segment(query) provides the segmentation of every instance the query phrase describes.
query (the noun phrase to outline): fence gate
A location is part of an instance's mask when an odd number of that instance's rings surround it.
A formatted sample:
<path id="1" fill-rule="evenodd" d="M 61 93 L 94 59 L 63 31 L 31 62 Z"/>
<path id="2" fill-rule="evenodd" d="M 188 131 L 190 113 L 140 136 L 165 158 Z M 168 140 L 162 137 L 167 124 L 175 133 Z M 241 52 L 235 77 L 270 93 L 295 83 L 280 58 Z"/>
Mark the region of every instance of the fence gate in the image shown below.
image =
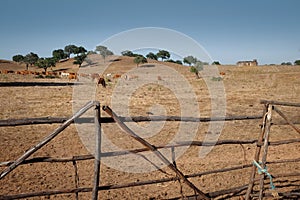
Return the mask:
<path id="1" fill-rule="evenodd" d="M 299 189 L 286 192 L 278 192 L 276 187 L 277 179 L 293 177 L 300 178 L 300 173 L 296 172 L 279 174 L 270 174 L 268 170 L 267 165 L 283 163 L 295 163 L 300 162 L 300 158 L 290 159 L 284 159 L 272 161 L 267 160 L 268 151 L 270 146 L 275 146 L 299 143 L 300 137 L 292 139 L 277 141 L 270 141 L 271 127 L 273 124 L 272 119 L 275 114 L 279 115 L 284 121 L 284 123 L 292 127 L 296 132 L 300 134 L 300 130 L 291 119 L 282 112 L 279 106 L 285 106 L 297 108 L 300 104 L 292 103 L 269 101 L 264 100 L 260 102 L 264 105 L 264 111 L 263 115 L 257 116 L 233 116 L 224 118 L 185 118 L 173 116 L 159 117 L 145 117 L 141 116 L 133 117 L 134 122 L 156 120 L 178 121 L 205 122 L 223 120 L 228 121 L 262 119 L 261 130 L 259 137 L 249 140 L 221 140 L 212 143 L 200 141 L 183 141 L 172 145 L 156 146 L 150 143 L 133 132 L 124 122 L 132 120 L 130 118 L 117 116 L 112 109 L 106 106 L 101 108 L 111 117 L 100 117 L 100 103 L 96 101 L 89 102 L 70 118 L 66 119 L 53 118 L 12 120 L 0 120 L 0 126 L 15 126 L 20 125 L 64 122 L 59 127 L 37 144 L 25 152 L 24 154 L 14 161 L 6 161 L 0 163 L 0 167 L 7 166 L 0 174 L 0 184 L 7 175 L 20 165 L 32 163 L 45 162 L 72 162 L 74 167 L 74 171 L 75 188 L 69 189 L 53 190 L 7 195 L 0 195 L 0 199 L 17 199 L 41 196 L 64 194 L 75 194 L 77 200 L 79 197 L 78 193 L 89 192 L 93 200 L 98 199 L 99 191 L 147 185 L 174 181 L 178 180 L 185 184 L 195 192 L 195 195 L 184 197 L 188 199 L 208 199 L 220 197 L 225 198 L 238 197 L 248 199 L 270 197 L 296 199 L 300 199 L 300 186 L 299 179 L 294 183 Z M 252 163 L 190 174 L 185 174 L 177 168 L 175 157 L 175 148 L 186 146 L 197 146 L 246 145 L 244 144 L 256 145 L 256 148 Z M 100 175 L 100 162 L 102 157 L 121 156 L 131 153 L 140 153 L 141 152 L 150 151 L 155 155 L 174 173 L 173 177 L 135 182 L 117 184 L 115 185 L 99 185 Z M 95 115 L 93 121 L 96 128 L 95 151 L 94 155 L 81 155 L 68 158 L 39 157 L 29 158 L 30 156 L 52 140 L 77 119 L 90 109 L 95 109 Z M 232 172 L 236 170 L 246 170 L 251 168 L 249 182 L 250 183 L 236 187 L 229 187 L 225 190 L 209 192 L 203 192 L 203 189 L 191 180 L 192 178 L 214 174 L 220 174 L 226 172 Z M 105 152 L 101 152 L 101 123 L 117 123 L 122 130 L 133 139 L 137 141 L 145 147 L 125 151 Z M 77 161 L 94 159 L 93 187 L 78 187 L 79 176 L 78 174 Z M 172 160 L 168 160 L 160 151 L 160 149 L 169 149 L 172 156 Z M 270 185 L 270 190 L 266 191 L 266 187 Z M 255 177 L 259 174 L 258 178 Z M 174 198 L 179 199 L 182 197 Z"/>

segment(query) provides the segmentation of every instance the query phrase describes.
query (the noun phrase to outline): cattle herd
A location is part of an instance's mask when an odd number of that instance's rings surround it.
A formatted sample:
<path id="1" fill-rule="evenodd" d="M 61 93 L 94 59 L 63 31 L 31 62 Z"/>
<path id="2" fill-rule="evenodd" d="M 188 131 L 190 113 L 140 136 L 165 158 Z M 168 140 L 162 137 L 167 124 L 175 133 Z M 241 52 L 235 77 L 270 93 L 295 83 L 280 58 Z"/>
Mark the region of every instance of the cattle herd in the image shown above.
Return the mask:
<path id="1" fill-rule="evenodd" d="M 117 79 L 122 77 L 126 80 L 138 79 L 137 78 L 139 77 L 136 75 L 131 75 L 123 74 L 125 75 L 117 74 L 112 75 L 111 73 L 104 75 L 103 75 L 96 73 L 89 74 L 79 73 L 69 72 L 63 71 L 55 72 L 51 71 L 47 72 L 40 72 L 24 70 L 22 71 L 4 70 L 0 70 L 0 74 L 9 74 L 28 75 L 34 75 L 38 77 L 45 76 L 47 79 L 47 76 L 53 78 L 61 78 L 71 80 L 79 80 L 79 77 L 83 77 L 92 79 L 93 80 L 97 80 L 95 81 L 98 85 L 100 84 L 104 87 L 106 87 L 106 81 L 111 81 L 111 79 Z M 220 76 L 223 77 L 225 76 L 225 72 L 220 72 Z M 159 75 L 158 79 L 161 80 L 161 78 Z"/>
<path id="2" fill-rule="evenodd" d="M 113 79 L 117 79 L 122 77 L 122 75 L 121 74 L 117 74 L 111 75 L 113 74 L 108 74 L 104 75 L 96 73 L 88 74 L 80 73 L 68 72 L 64 71 L 56 72 L 51 71 L 47 72 L 40 72 L 24 70 L 22 71 L 4 70 L 0 70 L 0 74 L 11 74 L 24 75 L 22 76 L 29 75 L 33 75 L 37 77 L 44 77 L 59 78 L 71 80 L 75 80 L 79 81 L 79 77 L 89 78 L 99 85 L 101 85 L 105 88 L 107 84 L 106 83 L 107 81 L 111 81 Z M 125 75 L 124 77 L 126 81 L 127 80 L 129 76 Z"/>

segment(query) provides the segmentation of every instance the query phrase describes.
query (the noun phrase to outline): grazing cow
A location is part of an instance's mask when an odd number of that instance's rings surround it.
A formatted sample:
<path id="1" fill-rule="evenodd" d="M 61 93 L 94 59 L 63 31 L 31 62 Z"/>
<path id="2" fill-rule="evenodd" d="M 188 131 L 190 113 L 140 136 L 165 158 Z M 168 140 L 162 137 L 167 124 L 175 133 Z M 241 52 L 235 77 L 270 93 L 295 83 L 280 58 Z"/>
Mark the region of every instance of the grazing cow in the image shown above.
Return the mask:
<path id="1" fill-rule="evenodd" d="M 65 78 L 69 77 L 70 73 L 65 72 L 61 72 L 60 76 L 62 77 L 60 78 Z"/>
<path id="2" fill-rule="evenodd" d="M 74 79 L 78 80 L 77 73 L 69 73 L 68 78 L 70 80 Z"/>
<path id="3" fill-rule="evenodd" d="M 120 78 L 122 76 L 120 74 L 116 74 L 112 77 L 115 79 Z"/>
<path id="4" fill-rule="evenodd" d="M 12 73 L 10 74 L 16 73 L 12 70 L 7 70 L 7 73 Z"/>
<path id="5" fill-rule="evenodd" d="M 226 73 L 224 72 L 220 72 L 220 73 L 221 76 L 225 76 Z"/>
<path id="6" fill-rule="evenodd" d="M 106 84 L 105 80 L 101 75 L 98 80 L 97 85 L 101 84 L 104 88 L 106 88 Z"/>
<path id="7" fill-rule="evenodd" d="M 32 73 L 31 72 L 26 70 L 22 71 L 20 71 L 20 74 L 24 75 L 28 75 Z"/>
<path id="8" fill-rule="evenodd" d="M 46 73 L 51 76 L 55 76 L 54 72 L 50 71 Z"/>
<path id="9" fill-rule="evenodd" d="M 52 71 L 46 73 L 48 74 L 46 75 L 57 76 L 57 73 Z"/>
<path id="10" fill-rule="evenodd" d="M 107 77 L 109 78 L 113 75 L 111 73 L 107 73 L 106 76 Z"/>

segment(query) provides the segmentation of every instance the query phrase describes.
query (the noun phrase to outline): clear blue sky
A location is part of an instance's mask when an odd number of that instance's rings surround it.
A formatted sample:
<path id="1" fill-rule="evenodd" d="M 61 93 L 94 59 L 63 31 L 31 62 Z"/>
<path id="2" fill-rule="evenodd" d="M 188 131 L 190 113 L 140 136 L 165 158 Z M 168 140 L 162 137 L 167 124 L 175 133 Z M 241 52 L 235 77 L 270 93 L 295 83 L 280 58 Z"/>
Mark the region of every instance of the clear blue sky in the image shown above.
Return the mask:
<path id="1" fill-rule="evenodd" d="M 105 1 L 87 0 L 1 0 L 0 25 L 0 59 L 11 59 L 13 55 L 20 54 L 24 55 L 32 51 L 43 57 L 51 56 L 52 50 L 64 47 L 69 44 L 81 45 L 90 50 L 107 38 L 120 32 L 135 28 L 148 27 L 159 27 L 172 29 L 183 33 L 191 37 L 203 46 L 213 59 L 225 64 L 235 63 L 239 60 L 251 60 L 255 58 L 262 64 L 280 63 L 300 59 L 300 1 L 296 0 L 206 0 L 169 0 L 109 0 Z"/>

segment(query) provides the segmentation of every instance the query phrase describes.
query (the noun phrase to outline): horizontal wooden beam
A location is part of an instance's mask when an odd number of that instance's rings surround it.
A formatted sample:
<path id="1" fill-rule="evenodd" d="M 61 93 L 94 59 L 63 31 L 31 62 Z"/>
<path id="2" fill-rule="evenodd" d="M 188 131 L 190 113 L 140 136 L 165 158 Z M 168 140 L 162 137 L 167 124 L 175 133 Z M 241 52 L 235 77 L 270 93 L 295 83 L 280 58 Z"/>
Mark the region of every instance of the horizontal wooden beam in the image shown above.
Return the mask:
<path id="1" fill-rule="evenodd" d="M 0 195 L 0 200 L 6 200 L 19 199 L 32 197 L 43 196 L 52 195 L 67 194 L 78 193 L 87 192 L 91 192 L 93 188 L 89 187 L 81 187 L 83 188 L 70 189 L 66 189 L 47 191 L 43 191 L 28 193 L 17 194 L 11 195 Z M 132 187 L 144 185 L 154 184 L 171 181 L 178 180 L 178 177 L 173 177 L 171 178 L 167 178 L 154 180 L 146 181 L 134 182 L 116 185 L 107 185 L 99 186 L 99 191 L 102 190 L 116 189 Z M 219 196 L 223 196 L 224 195 L 242 191 L 247 189 L 247 185 L 244 185 L 236 187 L 227 189 L 208 193 L 206 194 L 211 198 L 215 198 Z M 274 179 L 279 178 L 291 177 L 296 176 L 300 176 L 300 173 L 288 173 L 286 174 L 282 174 L 274 175 Z M 256 183 L 259 179 L 255 179 Z M 276 180 L 273 182 L 276 183 Z"/>
<path id="2" fill-rule="evenodd" d="M 215 143 L 211 142 L 210 143 L 208 142 L 204 143 L 203 141 L 189 141 L 181 142 L 177 144 L 156 146 L 157 149 L 170 148 L 188 146 L 216 146 L 221 145 L 236 144 L 240 145 L 241 144 L 253 144 L 257 143 L 257 140 L 220 140 Z M 81 155 L 70 157 L 63 158 L 43 157 L 37 157 L 25 160 L 21 163 L 21 165 L 30 163 L 47 162 L 68 162 L 84 160 L 89 160 L 94 159 L 94 156 L 91 154 L 87 155 Z M 102 152 L 100 156 L 103 157 L 109 157 L 120 156 L 124 155 L 140 153 L 142 152 L 149 151 L 147 148 L 139 148 L 141 149 L 136 149 L 120 151 L 104 152 Z M 294 139 L 278 141 L 274 141 L 269 143 L 270 146 L 277 146 L 287 144 L 296 143 L 300 142 L 300 138 L 298 139 Z M 8 166 L 14 162 L 15 161 L 3 161 L 5 162 L 0 162 L 0 167 L 3 166 Z"/>
<path id="3" fill-rule="evenodd" d="M 140 116 L 124 117 L 120 117 L 123 123 L 124 122 L 134 122 L 157 121 L 173 121 L 196 122 L 201 122 L 222 121 L 245 120 L 252 120 L 261 119 L 263 115 L 255 115 L 253 116 L 236 116 L 216 117 L 212 118 L 208 117 L 196 118 L 191 117 L 169 116 Z M 46 124 L 63 123 L 69 118 L 65 117 L 41 117 L 39 118 L 30 118 L 16 119 L 12 119 L 0 120 L 0 127 L 7 126 L 20 126 L 25 125 Z M 74 123 L 94 123 L 94 118 L 83 118 L 85 117 L 79 119 Z M 101 123 L 114 123 L 115 121 L 110 117 L 101 117 Z"/>
<path id="4" fill-rule="evenodd" d="M 300 103 L 283 102 L 277 101 L 261 100 L 260 100 L 260 103 L 263 104 L 279 105 L 284 106 L 300 107 Z"/>

